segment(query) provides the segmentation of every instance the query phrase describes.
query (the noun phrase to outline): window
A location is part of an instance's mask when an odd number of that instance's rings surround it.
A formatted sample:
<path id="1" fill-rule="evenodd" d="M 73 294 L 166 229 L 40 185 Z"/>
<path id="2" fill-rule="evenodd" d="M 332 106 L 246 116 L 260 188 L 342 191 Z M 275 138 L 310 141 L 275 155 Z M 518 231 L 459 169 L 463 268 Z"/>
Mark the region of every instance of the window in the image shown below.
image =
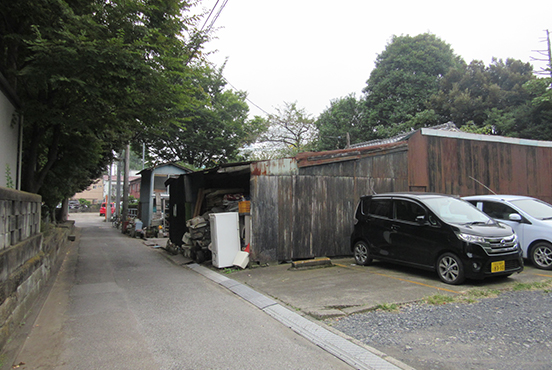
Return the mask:
<path id="1" fill-rule="evenodd" d="M 369 214 L 376 216 L 384 217 L 388 218 L 392 218 L 392 209 L 391 205 L 392 205 L 391 199 L 372 199 L 369 206 Z"/>
<path id="2" fill-rule="evenodd" d="M 411 222 L 417 222 L 417 216 L 425 216 L 426 213 L 424 208 L 417 204 L 413 202 L 405 200 L 395 200 L 395 204 L 396 218 L 399 220 Z"/>
<path id="3" fill-rule="evenodd" d="M 505 220 L 509 220 L 509 215 L 513 213 L 519 213 L 509 206 L 505 204 L 494 202 L 483 202 L 483 211 L 489 216 L 493 218 Z"/>

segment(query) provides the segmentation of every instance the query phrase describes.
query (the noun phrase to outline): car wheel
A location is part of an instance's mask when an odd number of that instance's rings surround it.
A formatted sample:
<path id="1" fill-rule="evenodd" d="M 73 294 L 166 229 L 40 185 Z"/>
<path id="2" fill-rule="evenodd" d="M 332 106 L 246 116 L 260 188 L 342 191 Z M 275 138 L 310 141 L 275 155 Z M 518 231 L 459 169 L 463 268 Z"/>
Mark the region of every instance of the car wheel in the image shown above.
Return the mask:
<path id="1" fill-rule="evenodd" d="M 355 243 L 354 248 L 354 254 L 355 260 L 357 265 L 367 266 L 367 265 L 371 264 L 372 260 L 373 260 L 370 256 L 370 254 L 368 246 L 364 241 L 359 241 Z"/>
<path id="2" fill-rule="evenodd" d="M 436 267 L 439 278 L 445 283 L 455 285 L 461 284 L 465 280 L 464 271 L 463 265 L 460 259 L 455 255 L 451 253 L 446 253 L 439 257 Z"/>
<path id="3" fill-rule="evenodd" d="M 530 258 L 532 263 L 539 269 L 552 270 L 552 245 L 546 242 L 539 242 L 531 249 Z"/>

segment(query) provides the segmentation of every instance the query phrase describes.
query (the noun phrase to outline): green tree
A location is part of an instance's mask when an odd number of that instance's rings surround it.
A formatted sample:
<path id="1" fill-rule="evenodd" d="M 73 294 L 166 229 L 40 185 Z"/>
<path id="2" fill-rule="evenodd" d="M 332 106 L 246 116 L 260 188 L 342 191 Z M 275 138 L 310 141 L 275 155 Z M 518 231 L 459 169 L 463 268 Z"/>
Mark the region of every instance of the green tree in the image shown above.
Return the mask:
<path id="1" fill-rule="evenodd" d="M 187 76 L 192 72 L 185 66 L 192 57 L 185 43 L 185 33 L 192 18 L 183 16 L 190 3 L 181 0 L 129 1 L 114 0 L 110 1 L 85 0 L 76 2 L 61 0 L 19 0 L 0 2 L 0 69 L 17 92 L 23 104 L 24 126 L 24 160 L 22 186 L 24 190 L 41 194 L 45 203 L 51 207 L 89 185 L 92 179 L 96 178 L 111 160 L 113 151 L 119 151 L 138 132 L 171 119 L 176 107 L 192 104 L 191 93 L 196 89 Z"/>
<path id="2" fill-rule="evenodd" d="M 431 96 L 437 93 L 439 89 L 439 82 L 450 69 L 461 64 L 461 59 L 455 55 L 452 48 L 434 35 L 425 33 L 414 37 L 408 36 L 394 36 L 383 52 L 377 56 L 375 68 L 371 73 L 364 90 L 365 96 L 365 114 L 367 125 L 377 132 L 381 136 L 389 136 L 408 127 L 408 122 L 418 114 L 426 109 L 426 104 Z"/>
<path id="3" fill-rule="evenodd" d="M 552 78 L 541 78 L 526 82 L 523 86 L 526 91 L 530 94 L 530 102 L 516 111 L 516 121 L 512 124 L 511 135 L 508 135 L 538 140 L 552 140 L 552 89 L 549 87 L 552 86 Z"/>
<path id="4" fill-rule="evenodd" d="M 247 116 L 249 109 L 245 101 L 247 95 L 243 92 L 225 89 L 226 83 L 222 75 L 223 66 L 218 71 L 206 66 L 199 75 L 194 77 L 194 81 L 199 87 L 195 97 L 197 104 L 187 109 L 182 110 L 177 113 L 177 119 L 166 126 L 144 135 L 144 139 L 147 143 L 150 158 L 165 161 L 181 161 L 199 168 L 227 162 L 238 159 L 239 148 L 256 140 L 257 133 L 265 126 L 258 119 L 248 120 Z"/>
<path id="5" fill-rule="evenodd" d="M 297 102 L 289 103 L 284 101 L 284 106 L 276 109 L 277 114 L 272 114 L 268 115 L 266 132 L 261 135 L 258 144 L 259 150 L 264 152 L 264 158 L 271 158 L 287 156 L 292 156 L 305 151 L 314 150 L 315 141 L 317 134 L 317 130 L 314 119 L 302 108 L 298 107 Z"/>
<path id="6" fill-rule="evenodd" d="M 346 147 L 348 142 L 352 144 L 372 139 L 370 130 L 364 130 L 361 102 L 357 100 L 354 93 L 346 97 L 334 100 L 330 103 L 330 107 L 320 114 L 315 123 L 318 130 L 318 139 L 316 145 L 317 150 L 321 151 L 326 150 L 342 149 Z"/>
<path id="7" fill-rule="evenodd" d="M 479 61 L 473 61 L 468 65 L 463 65 L 450 71 L 441 81 L 441 90 L 431 98 L 428 106 L 437 112 L 443 122 L 452 121 L 458 126 L 464 126 L 471 131 L 484 132 L 506 135 L 513 134 L 517 122 L 521 119 L 526 119 L 526 109 L 531 100 L 531 93 L 523 86 L 536 78 L 533 74 L 531 65 L 514 59 L 500 60 L 494 59 L 488 67 Z"/>

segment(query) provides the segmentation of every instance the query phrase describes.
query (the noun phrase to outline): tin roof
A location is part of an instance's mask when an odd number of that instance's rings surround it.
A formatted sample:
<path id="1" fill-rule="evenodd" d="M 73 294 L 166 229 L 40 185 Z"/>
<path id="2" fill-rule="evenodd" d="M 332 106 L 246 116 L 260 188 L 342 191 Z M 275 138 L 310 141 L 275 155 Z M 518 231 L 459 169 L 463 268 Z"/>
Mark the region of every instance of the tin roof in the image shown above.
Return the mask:
<path id="1" fill-rule="evenodd" d="M 390 138 L 373 140 L 352 145 L 349 148 L 329 151 L 317 152 L 307 152 L 301 153 L 296 156 L 298 167 L 304 167 L 337 162 L 357 159 L 363 157 L 378 154 L 384 154 L 399 150 L 405 150 L 408 141 L 416 132 L 420 132 L 423 136 L 435 136 L 469 140 L 493 142 L 522 145 L 544 147 L 552 147 L 552 141 L 542 141 L 500 136 L 496 135 L 487 135 L 468 133 L 459 130 L 454 123 L 450 122 L 444 124 L 403 133 Z"/>

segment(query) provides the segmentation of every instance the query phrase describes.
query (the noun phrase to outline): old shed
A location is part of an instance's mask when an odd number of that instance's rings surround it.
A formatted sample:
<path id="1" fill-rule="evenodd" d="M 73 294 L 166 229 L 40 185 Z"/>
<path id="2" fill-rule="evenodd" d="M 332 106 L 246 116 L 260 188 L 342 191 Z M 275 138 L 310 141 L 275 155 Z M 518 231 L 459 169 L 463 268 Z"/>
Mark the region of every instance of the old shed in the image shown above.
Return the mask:
<path id="1" fill-rule="evenodd" d="M 162 211 L 159 204 L 156 204 L 157 199 L 165 196 L 168 197 L 166 187 L 164 183 L 168 178 L 177 177 L 182 174 L 192 172 L 191 170 L 177 164 L 171 163 L 165 163 L 150 168 L 144 169 L 137 174 L 141 175 L 140 190 L 140 216 L 145 227 L 150 226 L 153 218 L 154 206 L 158 212 Z"/>
<path id="2" fill-rule="evenodd" d="M 489 193 L 483 184 L 498 193 L 512 193 L 532 196 L 552 202 L 552 142 L 539 141 L 471 134 L 450 130 L 450 126 L 444 126 L 445 130 L 426 128 L 384 141 L 375 141 L 344 150 L 302 153 L 294 158 L 229 164 L 203 171 L 182 175 L 182 181 L 175 182 L 180 188 L 182 207 L 189 215 L 197 202 L 200 189 L 240 188 L 251 201 L 250 221 L 251 237 L 250 249 L 252 262 L 283 261 L 325 256 L 337 256 L 350 255 L 349 237 L 353 227 L 353 215 L 359 196 L 367 194 L 400 191 L 436 192 L 463 196 Z M 200 212 L 210 212 L 204 208 Z"/>

